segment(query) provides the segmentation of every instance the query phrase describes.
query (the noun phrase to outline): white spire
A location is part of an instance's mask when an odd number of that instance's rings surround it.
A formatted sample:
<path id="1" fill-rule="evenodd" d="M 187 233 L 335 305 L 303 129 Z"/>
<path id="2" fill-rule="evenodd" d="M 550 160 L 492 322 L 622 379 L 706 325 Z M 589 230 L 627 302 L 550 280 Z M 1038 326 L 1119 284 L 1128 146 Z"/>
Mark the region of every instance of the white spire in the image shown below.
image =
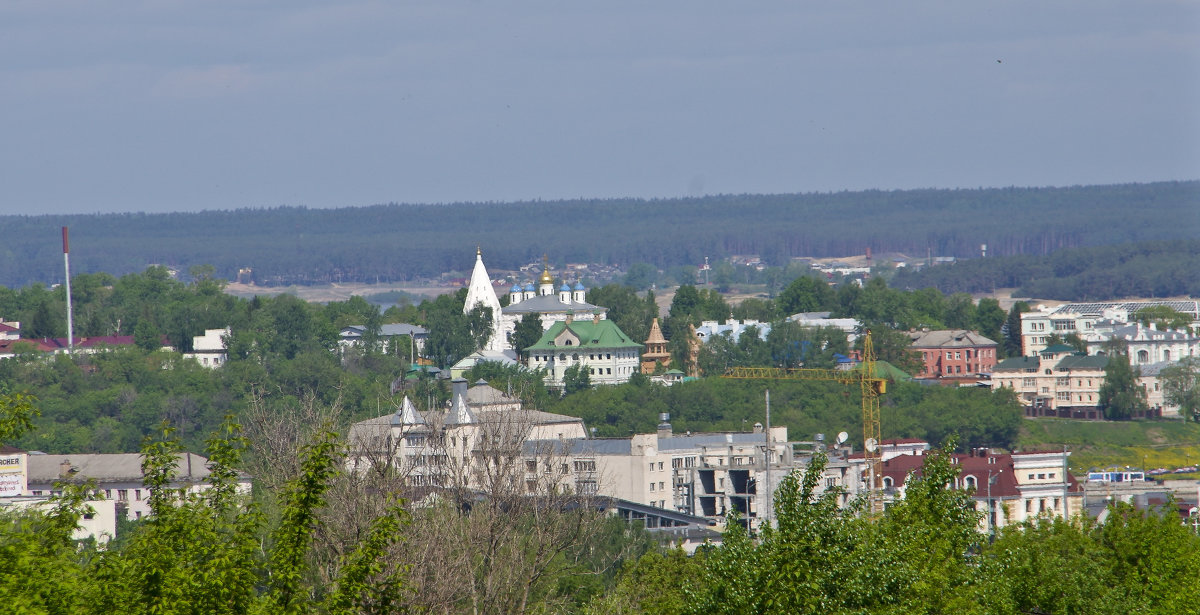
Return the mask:
<path id="1" fill-rule="evenodd" d="M 471 424 L 476 422 L 476 418 L 469 408 L 463 396 L 460 394 L 454 397 L 451 407 L 445 420 L 445 425 L 454 425 Z"/>
<path id="2" fill-rule="evenodd" d="M 402 407 L 398 409 L 392 420 L 392 425 L 422 425 L 427 423 L 417 412 L 414 406 L 407 395 L 403 398 Z"/>
<path id="3" fill-rule="evenodd" d="M 483 348 L 498 351 L 504 349 L 500 334 L 501 306 L 483 262 L 480 249 L 477 247 L 477 257 L 468 288 L 468 292 L 464 305 L 464 315 L 479 304 L 492 309 L 492 334 Z"/>

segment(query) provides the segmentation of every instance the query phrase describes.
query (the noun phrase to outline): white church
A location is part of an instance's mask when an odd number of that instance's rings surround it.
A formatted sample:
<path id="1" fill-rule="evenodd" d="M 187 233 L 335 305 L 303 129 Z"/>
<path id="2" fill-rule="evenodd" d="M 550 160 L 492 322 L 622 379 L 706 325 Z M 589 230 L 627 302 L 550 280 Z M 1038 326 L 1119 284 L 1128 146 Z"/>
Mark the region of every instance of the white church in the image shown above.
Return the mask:
<path id="1" fill-rule="evenodd" d="M 493 332 L 483 350 L 499 353 L 508 350 L 522 350 L 512 348 L 511 338 L 519 321 L 528 313 L 539 314 L 543 331 L 547 331 L 555 322 L 566 322 L 569 318 L 607 319 L 607 308 L 590 304 L 585 300 L 586 290 L 582 284 L 577 282 L 573 287 L 563 282 L 555 292 L 555 283 L 546 263 L 536 286 L 531 282 L 524 285 L 515 284 L 509 292 L 509 305 L 502 308 L 482 259 L 481 251 L 477 249 L 476 261 L 472 273 L 464 306 L 464 314 L 479 305 L 491 308 L 493 316 Z"/>

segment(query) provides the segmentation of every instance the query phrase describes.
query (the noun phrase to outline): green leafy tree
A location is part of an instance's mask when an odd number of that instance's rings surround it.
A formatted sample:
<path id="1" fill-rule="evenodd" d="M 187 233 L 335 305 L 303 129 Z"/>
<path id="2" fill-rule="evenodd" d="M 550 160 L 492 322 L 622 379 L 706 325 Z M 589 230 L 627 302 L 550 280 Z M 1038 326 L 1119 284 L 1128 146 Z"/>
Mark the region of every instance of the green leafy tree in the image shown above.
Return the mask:
<path id="1" fill-rule="evenodd" d="M 525 349 L 537 343 L 543 334 L 543 330 L 540 315 L 536 313 L 526 313 L 517 323 L 514 329 L 511 341 L 513 348 L 517 349 L 523 356 L 527 356 Z"/>
<path id="2" fill-rule="evenodd" d="M 1162 384 L 1164 398 L 1167 403 L 1178 406 L 1182 416 L 1200 421 L 1200 357 L 1189 356 L 1162 369 L 1159 373 L 1158 379 Z"/>
<path id="3" fill-rule="evenodd" d="M 779 294 L 777 301 L 780 310 L 784 315 L 788 315 L 805 312 L 829 311 L 833 309 L 835 297 L 833 289 L 824 281 L 813 276 L 806 275 L 795 279 Z"/>
<path id="4" fill-rule="evenodd" d="M 1002 344 L 1001 330 L 1006 321 L 1007 315 L 1000 305 L 998 300 L 988 297 L 981 298 L 976 308 L 974 326 L 983 336 Z"/>
<path id="5" fill-rule="evenodd" d="M 590 376 L 584 364 L 577 363 L 565 369 L 563 379 L 564 395 L 570 395 L 582 391 L 587 390 L 591 388 Z"/>
<path id="6" fill-rule="evenodd" d="M 873 345 L 877 358 L 890 363 L 908 374 L 918 373 L 923 363 L 919 353 L 911 349 L 912 341 L 908 334 L 883 326 L 876 326 L 871 329 Z M 864 336 L 860 336 L 856 344 L 857 348 L 861 350 Z"/>
<path id="7" fill-rule="evenodd" d="M 157 327 L 148 319 L 143 319 L 134 327 L 134 339 L 135 345 L 144 350 L 149 351 L 155 350 L 161 347 L 161 335 Z"/>
<path id="8" fill-rule="evenodd" d="M 1134 416 L 1145 412 L 1148 408 L 1145 391 L 1138 382 L 1139 372 L 1132 367 L 1126 354 L 1118 352 L 1108 355 L 1108 361 L 1104 371 L 1105 377 L 1098 394 L 1100 405 L 1105 417 L 1110 420 L 1126 420 Z"/>
<path id="9" fill-rule="evenodd" d="M 1132 316 L 1137 321 L 1148 326 L 1153 323 L 1159 330 L 1178 329 L 1189 329 L 1194 322 L 1190 315 L 1178 311 L 1166 305 L 1158 305 L 1146 307 L 1136 311 Z"/>
<path id="10" fill-rule="evenodd" d="M 1010 309 L 1004 323 L 1002 332 L 1003 336 L 1002 347 L 1003 351 L 1007 357 L 1014 357 L 1021 356 L 1023 351 L 1023 341 L 1021 327 L 1021 314 L 1030 310 L 1026 302 L 1017 302 Z"/>
<path id="11" fill-rule="evenodd" d="M 977 322 L 976 307 L 971 296 L 965 293 L 957 293 L 948 297 L 944 321 L 945 325 L 952 329 L 970 329 L 976 326 Z"/>
<path id="12" fill-rule="evenodd" d="M 657 282 L 658 270 L 654 266 L 647 263 L 638 262 L 631 265 L 622 280 L 623 284 L 637 290 L 647 290 Z"/>

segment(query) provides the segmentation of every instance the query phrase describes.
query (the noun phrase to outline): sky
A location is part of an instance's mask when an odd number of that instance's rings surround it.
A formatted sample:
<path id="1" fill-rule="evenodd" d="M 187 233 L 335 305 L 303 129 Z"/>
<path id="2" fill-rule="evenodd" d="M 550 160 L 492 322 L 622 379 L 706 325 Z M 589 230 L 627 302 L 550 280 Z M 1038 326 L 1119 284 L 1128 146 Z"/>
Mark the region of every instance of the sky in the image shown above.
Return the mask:
<path id="1" fill-rule="evenodd" d="M 863 1 L 813 2 L 611 1 L 601 2 L 450 0 L 407 2 L 272 0 L 6 0 L 0 4 L 0 214 L 200 211 L 283 206 L 348 207 L 387 203 L 436 203 L 631 197 L 667 198 L 713 194 L 837 192 L 842 190 L 1077 185 L 1200 179 L 1200 3 L 1193 1 Z"/>

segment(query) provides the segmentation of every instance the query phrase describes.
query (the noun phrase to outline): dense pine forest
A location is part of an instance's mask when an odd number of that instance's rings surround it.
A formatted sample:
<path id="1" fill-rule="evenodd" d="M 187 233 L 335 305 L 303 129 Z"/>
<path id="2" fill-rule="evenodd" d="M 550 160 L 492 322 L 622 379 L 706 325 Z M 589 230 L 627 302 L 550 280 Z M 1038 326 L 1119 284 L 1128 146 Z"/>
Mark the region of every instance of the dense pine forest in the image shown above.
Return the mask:
<path id="1" fill-rule="evenodd" d="M 61 216 L 9 216 L 0 218 L 7 235 L 0 257 L 0 285 L 17 287 L 36 282 L 57 283 L 63 278 L 59 226 L 71 227 L 74 270 L 80 273 L 105 272 L 116 276 L 143 271 L 148 264 L 162 264 L 185 272 L 196 265 L 212 265 L 218 278 L 235 279 L 239 269 L 248 268 L 259 285 L 405 281 L 467 267 L 474 246 L 486 246 L 489 266 L 510 270 L 548 254 L 553 262 L 605 263 L 624 267 L 638 262 L 665 268 L 738 254 L 760 254 L 769 265 L 782 266 L 794 256 L 826 257 L 860 254 L 869 246 L 877 253 L 975 257 L 984 243 L 990 256 L 1046 255 L 1062 249 L 1146 241 L 1190 239 L 1200 234 L 1200 181 L 1082 187 L 882 191 L 776 195 L 735 195 L 653 200 L 630 199 L 419 205 L 392 204 L 325 210 L 290 207 L 161 214 L 104 214 Z"/>
<path id="2" fill-rule="evenodd" d="M 945 293 L 968 292 L 990 292 L 998 288 L 1017 288 L 1015 296 L 1074 301 L 1093 301 L 1129 297 L 1200 296 L 1200 239 L 1169 241 L 1151 241 L 1061 250 L 1047 255 L 1024 255 L 959 261 L 952 266 L 931 267 L 920 270 L 899 269 L 890 283 L 900 288 L 936 288 Z"/>

